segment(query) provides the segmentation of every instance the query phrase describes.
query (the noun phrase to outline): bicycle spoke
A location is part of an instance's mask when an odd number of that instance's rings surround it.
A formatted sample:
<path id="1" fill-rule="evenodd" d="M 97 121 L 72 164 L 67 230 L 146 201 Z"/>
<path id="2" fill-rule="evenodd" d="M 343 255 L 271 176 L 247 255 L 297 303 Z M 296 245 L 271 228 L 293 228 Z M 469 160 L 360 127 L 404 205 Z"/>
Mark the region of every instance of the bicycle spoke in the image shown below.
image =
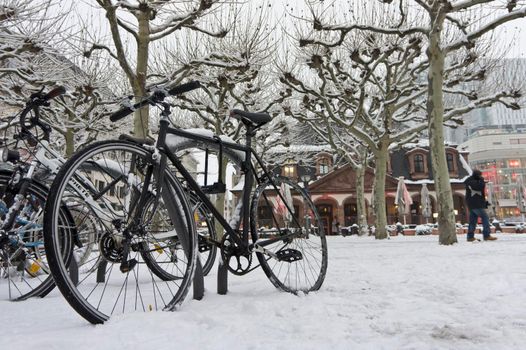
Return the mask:
<path id="1" fill-rule="evenodd" d="M 77 240 L 73 255 L 82 262 L 79 272 L 79 281 L 77 285 L 63 273 L 59 274 L 62 279 L 59 285 L 62 292 L 74 296 L 68 300 L 82 316 L 94 323 L 101 323 L 111 315 L 142 310 L 171 308 L 187 293 L 193 272 L 196 236 L 193 230 L 187 239 L 190 245 L 184 254 L 180 240 L 181 234 L 187 234 L 184 229 L 189 221 L 190 209 L 177 197 L 170 199 L 178 205 L 171 209 L 163 203 L 167 194 L 181 196 L 181 187 L 171 187 L 164 195 L 161 184 L 157 183 L 157 172 L 146 170 L 154 167 L 148 151 L 128 143 L 103 141 L 89 146 L 70 160 L 71 164 L 59 173 L 53 186 L 57 189 L 50 197 L 49 202 L 53 209 L 45 212 L 45 223 L 49 223 L 53 240 L 57 241 L 57 232 L 61 229 L 53 215 L 54 206 L 60 203 L 68 207 L 75 221 Z M 164 186 L 178 185 L 172 176 L 167 172 L 164 178 L 172 180 Z M 87 191 L 79 188 L 79 184 L 98 191 Z M 62 265 L 51 264 L 51 270 L 61 269 Z M 181 226 L 174 225 L 173 220 Z"/>

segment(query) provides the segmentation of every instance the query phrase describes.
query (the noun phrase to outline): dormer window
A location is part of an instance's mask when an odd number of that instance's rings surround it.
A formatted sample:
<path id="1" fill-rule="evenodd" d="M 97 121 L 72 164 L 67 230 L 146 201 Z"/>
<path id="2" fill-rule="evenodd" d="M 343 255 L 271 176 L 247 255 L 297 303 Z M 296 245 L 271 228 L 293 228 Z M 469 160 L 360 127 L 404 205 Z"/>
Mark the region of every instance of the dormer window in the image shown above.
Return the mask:
<path id="1" fill-rule="evenodd" d="M 420 154 L 416 154 L 413 159 L 414 171 L 416 173 L 424 173 L 425 171 L 424 156 Z"/>
<path id="2" fill-rule="evenodd" d="M 454 160 L 454 155 L 451 153 L 446 153 L 446 157 L 448 170 L 449 172 L 453 172 L 455 171 Z"/>
<path id="3" fill-rule="evenodd" d="M 296 176 L 296 165 L 291 163 L 287 163 L 289 164 L 285 164 L 282 169 L 282 175 L 286 177 L 295 178 Z"/>
<path id="4" fill-rule="evenodd" d="M 458 176 L 458 170 L 459 172 L 457 161 L 458 153 L 453 149 L 450 149 L 446 150 L 446 159 L 447 163 L 448 171 L 452 176 Z"/>
<path id="5" fill-rule="evenodd" d="M 424 150 L 419 149 L 413 151 L 408 154 L 409 168 L 410 175 L 413 180 L 423 179 L 428 177 L 427 152 Z"/>
<path id="6" fill-rule="evenodd" d="M 329 173 L 329 169 L 330 165 L 329 161 L 327 158 L 323 158 L 321 159 L 320 159 L 318 167 L 319 167 L 318 171 L 320 175 L 324 175 L 328 173 Z"/>
<path id="7" fill-rule="evenodd" d="M 316 158 L 316 169 L 317 175 L 318 175 L 322 176 L 327 174 L 331 171 L 332 165 L 332 158 L 329 153 L 324 152 L 319 154 L 318 154 Z"/>

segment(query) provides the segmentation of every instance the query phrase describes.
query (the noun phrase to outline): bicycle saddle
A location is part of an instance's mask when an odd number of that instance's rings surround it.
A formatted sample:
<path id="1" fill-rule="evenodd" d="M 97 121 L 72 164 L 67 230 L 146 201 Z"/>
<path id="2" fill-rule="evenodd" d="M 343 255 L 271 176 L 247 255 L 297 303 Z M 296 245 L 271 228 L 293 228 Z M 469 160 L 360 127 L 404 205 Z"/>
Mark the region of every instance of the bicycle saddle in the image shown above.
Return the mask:
<path id="1" fill-rule="evenodd" d="M 270 115 L 266 113 L 253 113 L 240 110 L 236 109 L 230 110 L 230 116 L 234 118 L 240 119 L 244 123 L 255 127 L 259 127 L 267 123 L 272 119 Z"/>

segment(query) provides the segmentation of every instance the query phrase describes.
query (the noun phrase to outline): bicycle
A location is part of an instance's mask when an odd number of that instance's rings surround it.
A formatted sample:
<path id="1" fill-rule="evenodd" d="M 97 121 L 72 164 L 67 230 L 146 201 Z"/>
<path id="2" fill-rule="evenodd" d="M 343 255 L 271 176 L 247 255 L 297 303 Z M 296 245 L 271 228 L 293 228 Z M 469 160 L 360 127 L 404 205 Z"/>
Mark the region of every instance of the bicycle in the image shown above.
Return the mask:
<path id="1" fill-rule="evenodd" d="M 90 145 L 71 157 L 55 178 L 46 207 L 44 221 L 44 232 L 49 265 L 58 287 L 69 303 L 79 314 L 91 323 L 104 323 L 112 314 L 139 310 L 150 311 L 154 309 L 175 310 L 183 301 L 188 291 L 195 268 L 198 246 L 198 239 L 193 215 L 194 211 L 190 206 L 187 193 L 178 178 L 183 178 L 186 185 L 224 230 L 221 241 L 213 241 L 220 251 L 223 262 L 231 273 L 243 275 L 261 266 L 272 284 L 283 291 L 294 293 L 316 291 L 322 286 L 327 268 L 327 245 L 320 217 L 310 198 L 302 188 L 286 178 L 271 176 L 260 158 L 251 147 L 252 139 L 257 129 L 270 120 L 270 115 L 232 110 L 231 116 L 240 120 L 246 128 L 245 145 L 237 144 L 218 137 L 189 132 L 169 126 L 170 104 L 163 101 L 167 97 L 190 91 L 199 87 L 197 81 L 177 86 L 155 89 L 151 95 L 131 107 L 127 107 L 111 115 L 110 119 L 115 122 L 148 104 L 162 108 L 157 142 L 121 135 L 119 140 L 102 141 Z M 63 234 L 58 215 L 61 205 L 68 207 L 73 203 L 85 203 L 90 206 L 106 207 L 108 218 L 101 220 L 106 229 L 98 241 L 100 256 L 106 268 L 81 274 L 77 285 L 69 277 L 66 270 L 68 255 L 60 253 L 62 249 L 59 237 Z M 204 188 L 197 183 L 175 154 L 180 143 L 191 142 L 197 147 L 217 150 L 220 160 L 225 155 L 239 163 L 244 174 L 244 185 L 237 216 L 229 222 L 213 205 L 206 194 L 224 192 L 224 183 L 218 182 Z M 255 252 L 260 265 L 252 267 L 252 257 Z M 94 211 L 96 215 L 102 215 L 99 209 Z M 105 169 L 96 165 L 105 164 Z"/>
<path id="2" fill-rule="evenodd" d="M 31 95 L 24 108 L 19 115 L 18 130 L 14 134 L 14 147 L 5 146 L 0 151 L 0 159 L 5 168 L 0 171 L 0 214 L 3 218 L 0 222 L 0 284 L 7 280 L 7 288 L 1 288 L 1 295 L 11 300 L 22 300 L 35 296 L 44 297 L 55 287 L 47 264 L 42 233 L 43 206 L 48 194 L 48 186 L 40 180 L 53 175 L 64 161 L 59 154 L 49 147 L 50 127 L 39 118 L 40 107 L 49 105 L 49 101 L 65 92 L 64 87 L 58 87 L 45 94 L 41 91 Z M 73 223 L 74 219 L 69 212 L 61 209 L 59 218 L 61 222 Z M 26 154 L 24 158 L 18 149 L 20 143 L 26 144 Z M 70 243 L 63 241 L 64 245 L 69 247 Z M 71 236 L 78 238 L 78 233 Z M 7 136 L 3 143 L 7 143 Z"/>

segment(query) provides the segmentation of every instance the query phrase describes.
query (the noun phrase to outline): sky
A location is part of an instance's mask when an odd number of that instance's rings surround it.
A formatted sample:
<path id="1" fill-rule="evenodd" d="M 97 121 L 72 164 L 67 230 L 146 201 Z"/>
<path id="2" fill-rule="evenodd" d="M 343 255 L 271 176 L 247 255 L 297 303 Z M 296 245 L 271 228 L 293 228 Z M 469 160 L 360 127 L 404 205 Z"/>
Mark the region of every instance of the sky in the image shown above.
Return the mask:
<path id="1" fill-rule="evenodd" d="M 526 58 L 526 26 L 526 18 L 507 23 L 498 30 L 496 36 L 498 44 L 502 47 L 510 46 L 510 50 L 504 55 L 507 57 L 519 57 Z M 298 16 L 303 13 L 307 13 L 305 2 L 307 0 L 266 0 L 271 3 L 278 18 L 280 17 L 287 22 L 291 19 L 290 14 Z M 82 0 L 78 1 L 68 0 L 67 1 L 75 4 L 80 10 L 84 14 L 91 12 L 96 13 L 93 9 L 95 0 Z M 99 13 L 97 20 L 96 26 L 100 26 L 104 20 L 102 13 Z M 334 0 L 334 2 L 346 3 L 346 0 Z M 282 17 L 286 11 L 290 15 Z M 76 20 L 72 18 L 71 20 L 73 24 Z M 356 0 L 358 1 L 372 1 L 370 0 Z M 330 1 L 324 2 L 330 4 Z"/>

